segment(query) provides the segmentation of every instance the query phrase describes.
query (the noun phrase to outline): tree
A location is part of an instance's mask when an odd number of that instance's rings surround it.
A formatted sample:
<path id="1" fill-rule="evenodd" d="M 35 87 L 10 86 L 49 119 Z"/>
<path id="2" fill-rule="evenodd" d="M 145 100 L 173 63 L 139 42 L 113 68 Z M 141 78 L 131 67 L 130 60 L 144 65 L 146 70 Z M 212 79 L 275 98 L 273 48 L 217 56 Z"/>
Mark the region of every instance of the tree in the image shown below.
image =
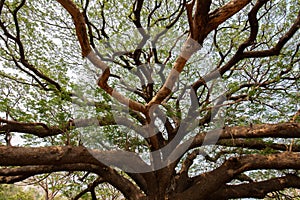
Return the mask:
<path id="1" fill-rule="evenodd" d="M 20 187 L 12 185 L 1 185 L 0 188 L 0 199 L 17 200 L 21 199 L 24 200 L 32 200 L 39 199 L 35 192 L 33 188 L 28 188 L 25 190 Z"/>
<path id="2" fill-rule="evenodd" d="M 60 0 L 48 2 L 16 1 L 0 0 L 1 52 L 1 104 L 0 133 L 3 139 L 0 148 L 0 182 L 7 184 L 15 183 L 37 175 L 58 172 L 69 172 L 77 186 L 76 193 L 71 198 L 78 199 L 88 194 L 93 199 L 102 198 L 99 185 L 107 183 L 122 193 L 126 199 L 216 199 L 282 197 L 289 198 L 292 193 L 286 188 L 300 188 L 300 161 L 299 82 L 300 78 L 299 59 L 299 30 L 300 22 L 299 1 L 257 0 L 243 0 L 213 1 L 209 0 L 149 1 L 138 0 L 132 1 L 84 1 Z M 21 137 L 23 141 L 16 144 L 16 137 Z M 297 195 L 297 190 L 293 190 L 293 195 Z M 68 186 L 70 193 L 73 187 Z"/>

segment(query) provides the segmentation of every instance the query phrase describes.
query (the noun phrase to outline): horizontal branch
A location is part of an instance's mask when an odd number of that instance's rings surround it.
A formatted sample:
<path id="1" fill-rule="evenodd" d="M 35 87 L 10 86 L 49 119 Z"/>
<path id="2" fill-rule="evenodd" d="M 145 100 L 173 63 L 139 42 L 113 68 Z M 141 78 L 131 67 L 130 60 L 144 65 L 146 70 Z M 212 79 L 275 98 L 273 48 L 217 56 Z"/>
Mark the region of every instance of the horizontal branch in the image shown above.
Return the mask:
<path id="1" fill-rule="evenodd" d="M 25 166 L 14 168 L 6 168 L 0 169 L 0 183 L 12 183 L 23 180 L 31 176 L 41 174 L 57 172 L 64 171 L 85 171 L 94 173 L 100 176 L 104 181 L 109 183 L 123 193 L 127 198 L 133 199 L 137 199 L 142 195 L 135 185 L 127 179 L 122 176 L 115 170 L 109 167 L 83 163 L 76 163 L 78 164 L 47 165 L 43 165 Z"/>
<path id="2" fill-rule="evenodd" d="M 111 184 L 124 193 L 124 195 L 131 199 L 138 199 L 141 195 L 138 189 L 128 180 L 122 177 L 114 170 L 108 166 L 113 165 L 119 167 L 123 167 L 124 165 L 129 168 L 133 168 L 133 170 L 137 167 L 144 169 L 147 169 L 147 165 L 137 156 L 120 151 L 105 151 L 89 150 L 83 147 L 61 146 L 39 147 L 16 147 L 0 146 L 0 166 L 21 166 L 20 168 L 4 169 L 0 169 L 0 177 L 2 182 L 7 181 L 5 182 L 19 181 L 29 176 L 27 175 L 32 175 L 57 171 L 92 171 L 105 178 Z"/>
<path id="3" fill-rule="evenodd" d="M 38 147 L 20 147 L 4 146 L 0 146 L 0 166 L 17 166 L 40 165 L 53 165 L 55 162 L 55 165 L 72 164 L 92 164 L 100 166 L 108 166 L 112 165 L 116 167 L 122 168 L 126 167 L 127 170 L 138 171 L 142 169 L 145 170 L 151 171 L 151 166 L 147 165 L 138 155 L 130 152 L 119 150 L 109 150 L 105 151 L 88 149 L 84 147 L 80 146 L 60 146 Z"/>
<path id="4" fill-rule="evenodd" d="M 58 164 L 56 165 L 82 163 L 99 165 L 100 166 L 104 166 L 101 162 L 94 158 L 86 148 L 82 147 L 62 146 L 40 147 L 14 147 L 0 146 L 0 158 L 1 156 L 0 165 L 3 166 L 15 166 L 38 165 L 53 165 L 53 163 Z"/>
<path id="5" fill-rule="evenodd" d="M 222 139 L 217 142 L 217 145 L 220 145 L 230 147 L 239 147 L 251 149 L 260 150 L 269 149 L 281 151 L 286 151 L 288 150 L 294 152 L 300 152 L 300 145 L 294 144 L 289 145 L 285 144 L 272 143 L 266 142 L 260 140 L 252 139 Z"/>
<path id="6" fill-rule="evenodd" d="M 210 198 L 211 200 L 218 199 L 225 199 L 246 198 L 264 198 L 268 193 L 282 190 L 286 188 L 300 188 L 300 177 L 299 177 L 295 175 L 287 175 L 287 176 L 276 178 L 270 179 L 265 181 L 255 182 L 245 184 L 235 185 L 227 185 L 221 188 L 213 194 L 212 194 Z"/>
<path id="7" fill-rule="evenodd" d="M 225 127 L 221 129 L 209 132 L 203 132 L 199 133 L 193 138 L 181 144 L 175 148 L 169 157 L 172 158 L 172 156 L 176 155 L 180 152 L 186 152 L 189 150 L 206 145 L 222 145 L 234 147 L 238 145 L 245 147 L 241 144 L 239 139 L 248 138 L 246 139 L 257 138 L 300 138 L 300 123 L 281 123 L 279 124 L 262 124 L 247 126 L 243 126 Z M 270 146 L 280 150 L 281 146 L 277 146 L 274 145 Z M 251 148 L 250 144 L 244 148 Z M 292 147 L 291 150 L 293 150 L 297 147 Z M 236 139 L 237 143 L 233 143 Z M 229 141 L 229 140 L 231 140 L 231 146 Z"/>
<path id="8" fill-rule="evenodd" d="M 210 172 L 205 173 L 193 178 L 194 185 L 188 189 L 181 194 L 175 199 L 185 198 L 186 199 L 205 199 L 203 198 L 209 196 L 214 192 L 223 187 L 233 179 L 240 174 L 246 171 L 262 169 L 275 169 L 279 170 L 286 169 L 300 169 L 300 153 L 285 152 L 283 153 L 274 154 L 266 155 L 258 155 L 260 154 L 253 155 L 249 155 L 238 157 L 233 157 L 224 162 L 221 166 L 214 170 Z"/>
<path id="9" fill-rule="evenodd" d="M 49 126 L 43 123 L 19 122 L 15 121 L 7 120 L 0 118 L 0 134 L 2 133 L 11 132 L 24 133 L 31 134 L 37 136 L 41 138 L 62 134 L 69 130 L 80 127 L 85 127 L 93 125 L 103 126 L 116 124 L 116 123 L 113 118 L 114 117 L 110 117 L 106 116 L 106 117 L 93 118 L 87 119 L 82 119 L 70 120 L 69 122 L 65 122 L 62 124 L 58 126 Z"/>
<path id="10" fill-rule="evenodd" d="M 194 138 L 190 148 L 194 148 L 202 145 L 202 144 L 205 138 L 207 140 L 207 144 L 210 144 L 209 139 L 210 138 L 215 139 L 213 138 L 219 137 L 219 139 L 232 139 L 232 140 L 240 138 L 266 138 L 270 137 L 275 138 L 300 138 L 300 123 L 282 123 L 278 124 L 262 124 L 247 126 L 243 126 L 225 127 L 221 130 L 207 133 L 200 133 Z"/>

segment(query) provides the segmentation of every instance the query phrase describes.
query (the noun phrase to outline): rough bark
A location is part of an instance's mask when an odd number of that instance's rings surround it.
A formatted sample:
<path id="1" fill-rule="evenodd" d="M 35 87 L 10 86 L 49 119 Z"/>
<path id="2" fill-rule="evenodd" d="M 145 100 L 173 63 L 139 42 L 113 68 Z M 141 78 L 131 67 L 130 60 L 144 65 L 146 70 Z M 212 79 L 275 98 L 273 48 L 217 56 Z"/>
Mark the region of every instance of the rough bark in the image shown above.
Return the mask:
<path id="1" fill-rule="evenodd" d="M 174 196 L 174 199 L 183 199 L 193 200 L 208 199 L 215 192 L 225 184 L 229 182 L 236 176 L 241 173 L 245 171 L 257 169 L 284 169 L 287 167 L 291 169 L 300 169 L 300 154 L 298 153 L 284 152 L 286 153 L 282 153 L 270 155 L 254 155 L 244 156 L 236 158 L 231 158 L 223 164 L 218 168 L 210 172 L 202 174 L 197 177 L 193 178 L 193 185 L 182 193 Z M 289 183 L 298 187 L 299 183 L 295 184 L 295 181 Z M 243 186 L 240 187 L 241 192 L 240 195 L 242 195 Z M 293 179 L 299 180 L 299 176 Z M 258 185 L 264 185 L 261 183 L 255 183 Z M 286 186 L 282 185 L 281 188 Z M 263 194 L 266 191 L 262 191 Z M 273 181 L 269 181 L 268 183 Z"/>

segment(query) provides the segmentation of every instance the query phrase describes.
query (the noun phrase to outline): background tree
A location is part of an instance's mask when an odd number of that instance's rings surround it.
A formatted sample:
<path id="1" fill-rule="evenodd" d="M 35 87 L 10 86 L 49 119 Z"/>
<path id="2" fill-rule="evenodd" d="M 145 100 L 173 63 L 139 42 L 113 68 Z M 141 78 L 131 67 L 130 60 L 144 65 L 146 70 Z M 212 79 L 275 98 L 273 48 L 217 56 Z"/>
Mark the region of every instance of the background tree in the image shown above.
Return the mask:
<path id="1" fill-rule="evenodd" d="M 38 200 L 39 198 L 37 191 L 32 188 L 22 189 L 21 187 L 13 185 L 6 185 L 4 184 L 0 186 L 0 199 L 17 200 L 21 199 L 28 200 Z"/>
<path id="2" fill-rule="evenodd" d="M 126 199 L 221 199 L 253 197 L 258 198 L 291 198 L 297 195 L 297 190 L 283 190 L 287 188 L 300 188 L 300 179 L 298 171 L 300 167 L 299 140 L 300 135 L 299 110 L 299 30 L 300 22 L 299 1 L 259 0 L 243 0 L 213 1 L 209 0 L 177 1 L 82 1 L 63 0 L 51 1 L 18 1 L 0 0 L 1 75 L 0 133 L 2 137 L 0 149 L 0 183 L 12 184 L 38 175 L 59 172 L 67 172 L 65 190 L 59 184 L 59 190 L 68 198 L 104 198 L 100 185 L 111 184 L 103 189 L 107 191 L 112 187 L 119 191 Z M 111 189 L 111 199 L 120 198 L 120 194 Z"/>

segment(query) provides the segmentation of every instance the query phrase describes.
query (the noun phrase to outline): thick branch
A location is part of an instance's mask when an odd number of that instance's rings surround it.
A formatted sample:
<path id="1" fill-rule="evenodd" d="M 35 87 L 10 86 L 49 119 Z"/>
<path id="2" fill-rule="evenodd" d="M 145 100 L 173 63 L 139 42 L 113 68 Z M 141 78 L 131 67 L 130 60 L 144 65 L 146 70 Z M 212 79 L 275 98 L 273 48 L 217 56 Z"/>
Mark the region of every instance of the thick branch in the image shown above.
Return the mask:
<path id="1" fill-rule="evenodd" d="M 73 19 L 75 25 L 77 38 L 78 38 L 82 50 L 82 54 L 85 58 L 92 50 L 89 43 L 86 27 L 85 25 L 85 21 L 84 17 L 78 8 L 74 3 L 72 0 L 57 0 L 71 15 Z"/>
<path id="2" fill-rule="evenodd" d="M 208 1 L 198 0 L 196 3 L 196 12 L 193 18 L 191 13 L 193 9 L 194 3 L 194 0 L 192 4 L 187 4 L 188 16 L 191 31 L 191 35 L 186 42 L 183 48 L 174 65 L 172 70 L 163 86 L 147 105 L 147 109 L 148 108 L 155 104 L 159 104 L 170 94 L 175 83 L 179 75 L 183 69 L 188 59 L 199 49 L 201 44 L 208 34 L 226 20 L 246 6 L 252 0 L 233 0 L 224 6 L 216 10 L 210 14 L 208 14 L 211 2 L 212 1 Z"/>
<path id="3" fill-rule="evenodd" d="M 209 15 L 209 20 L 208 25 L 207 32 L 209 32 L 217 28 L 217 27 L 228 19 L 235 14 L 241 10 L 252 1 L 250 0 L 231 0 L 231 1 L 222 7 L 217 9 L 211 13 Z"/>
<path id="4" fill-rule="evenodd" d="M 224 186 L 238 175 L 246 171 L 260 169 L 279 169 L 277 170 L 286 169 L 300 169 L 300 154 L 298 153 L 285 152 L 283 153 L 267 155 L 247 155 L 247 156 L 231 158 L 218 168 L 210 172 L 202 174 L 194 178 L 194 184 L 188 189 L 177 197 L 179 199 L 184 197 L 186 199 L 206 199 L 210 194 Z"/>
<path id="5" fill-rule="evenodd" d="M 67 131 L 73 129 L 77 127 L 85 127 L 93 125 L 103 126 L 116 124 L 116 123 L 112 117 L 106 117 L 108 116 L 105 117 L 89 119 L 79 119 L 70 121 L 60 125 L 61 126 L 47 126 L 46 124 L 42 123 L 30 123 L 13 121 L 7 120 L 0 118 L 0 133 L 11 132 L 26 133 L 34 135 L 42 138 L 45 137 L 49 136 L 53 136 L 65 133 Z"/>
<path id="6" fill-rule="evenodd" d="M 199 50 L 200 46 L 198 42 L 191 38 L 188 38 L 185 42 L 179 56 L 177 58 L 174 65 L 165 82 L 161 89 L 158 92 L 146 106 L 148 110 L 150 109 L 152 105 L 159 104 L 171 93 L 174 86 L 188 59 L 198 50 Z"/>
<path id="7" fill-rule="evenodd" d="M 102 166 L 91 164 L 85 164 L 80 163 L 76 164 L 47 165 L 29 166 L 25 166 L 16 168 L 12 168 L 0 169 L 0 183 L 12 183 L 23 180 L 31 176 L 40 174 L 56 172 L 63 171 L 85 171 L 92 172 L 98 175 L 106 181 L 115 187 L 120 191 L 129 199 L 139 199 L 142 195 L 135 185 L 127 179 L 120 175 L 118 172 L 111 168 L 103 165 Z"/>
<path id="8" fill-rule="evenodd" d="M 66 146 L 62 147 L 58 146 L 44 147 L 32 148 L 28 147 L 12 147 L 0 146 L 0 158 L 1 156 L 0 165 L 3 166 L 15 166 L 38 165 L 51 165 L 55 163 L 59 165 L 62 164 L 71 164 L 82 163 L 100 165 L 104 165 L 93 157 L 87 149 L 83 147 L 78 147 Z"/>
<path id="9" fill-rule="evenodd" d="M 202 45 L 203 42 L 205 38 L 209 32 L 205 31 L 207 30 L 207 25 L 209 20 L 209 16 L 210 6 L 212 2 L 211 0 L 196 0 L 196 3 L 195 14 L 193 17 L 193 21 L 188 23 L 192 25 L 191 30 L 191 38 L 192 38 L 197 41 Z"/>
<path id="10" fill-rule="evenodd" d="M 259 140 L 253 139 L 222 139 L 217 142 L 217 145 L 220 145 L 230 147 L 238 147 L 252 149 L 260 150 L 269 149 L 281 151 L 285 151 L 289 150 L 295 152 L 300 152 L 300 145 L 294 145 L 290 146 L 286 144 L 284 144 L 270 143 Z"/>
<path id="11" fill-rule="evenodd" d="M 112 165 L 116 167 L 122 168 L 126 167 L 127 170 L 137 171 L 143 169 L 147 171 L 151 171 L 151 166 L 147 165 L 138 155 L 125 151 L 118 150 L 104 151 L 87 149 L 87 148 L 80 146 L 77 147 L 73 146 L 62 146 L 40 147 L 18 147 L 0 146 L 0 158 L 1 156 L 0 165 L 3 166 L 15 166 L 38 165 L 53 165 L 53 163 L 58 165 L 67 164 L 75 164 L 79 163 L 88 164 L 93 164 L 101 166 L 108 165 Z"/>
<path id="12" fill-rule="evenodd" d="M 235 185 L 227 185 L 221 188 L 213 194 L 212 195 L 209 199 L 213 200 L 215 199 L 222 200 L 220 199 L 251 198 L 263 198 L 270 192 L 282 190 L 286 188 L 300 188 L 300 179 L 298 176 L 294 175 L 286 175 L 288 176 L 281 177 L 259 182 L 254 182 L 245 184 Z"/>
<path id="13" fill-rule="evenodd" d="M 264 138 L 268 137 L 277 138 L 300 138 L 300 123 L 282 123 L 280 124 L 262 124 L 250 126 L 241 126 L 229 127 L 225 127 L 223 128 L 221 133 L 201 133 L 197 135 L 192 143 L 190 148 L 195 148 L 193 147 L 201 146 L 206 136 L 209 137 L 213 138 L 217 136 L 217 134 L 221 134 L 220 135 L 219 139 L 232 139 L 232 140 L 240 138 Z M 211 134 L 209 135 L 206 134 Z"/>
<path id="14" fill-rule="evenodd" d="M 40 173 L 51 170 L 61 171 L 62 170 L 73 170 L 77 169 L 79 171 L 89 169 L 81 166 L 98 166 L 95 168 L 102 171 L 96 171 L 96 173 L 106 178 L 106 180 L 122 192 L 130 199 L 138 199 L 141 195 L 138 189 L 127 179 L 123 178 L 113 169 L 101 163 L 101 161 L 105 161 L 108 165 L 115 164 L 119 167 L 125 165 L 129 167 L 141 167 L 145 170 L 145 166 L 141 166 L 141 162 L 138 157 L 130 156 L 130 157 L 125 153 L 114 151 L 109 152 L 105 151 L 106 152 L 88 150 L 83 147 L 77 147 L 67 146 L 61 147 L 57 146 L 32 148 L 28 147 L 12 147 L 0 146 L 0 158 L 1 156 L 0 165 L 3 166 L 28 166 L 25 168 L 11 170 L 13 171 L 5 170 L 0 170 L 0 174 L 10 174 L 12 177 L 17 174 L 22 174 L 26 169 L 28 173 Z M 45 166 L 37 171 L 36 167 L 31 168 L 32 165 Z M 124 163 L 124 157 L 127 158 L 128 163 Z M 53 166 L 54 162 L 56 166 Z"/>

